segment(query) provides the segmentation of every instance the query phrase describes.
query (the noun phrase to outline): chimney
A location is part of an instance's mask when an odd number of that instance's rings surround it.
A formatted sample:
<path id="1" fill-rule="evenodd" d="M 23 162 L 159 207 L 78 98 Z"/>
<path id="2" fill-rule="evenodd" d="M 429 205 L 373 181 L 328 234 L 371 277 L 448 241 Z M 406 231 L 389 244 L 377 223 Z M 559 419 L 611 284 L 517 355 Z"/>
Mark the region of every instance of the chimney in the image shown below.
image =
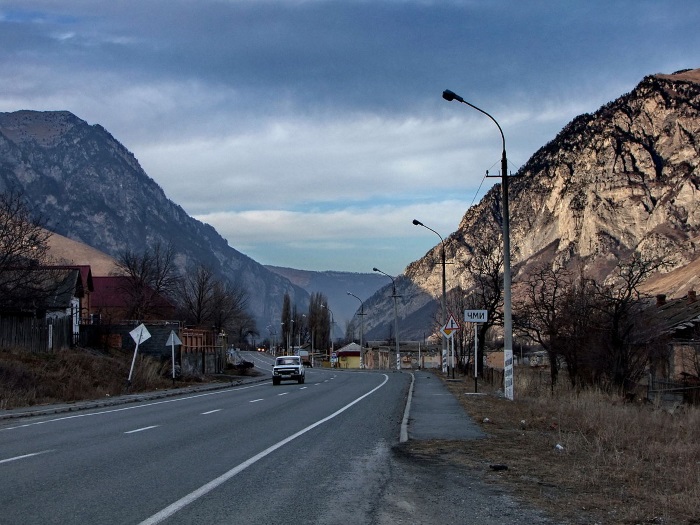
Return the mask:
<path id="1" fill-rule="evenodd" d="M 664 305 L 665 303 L 666 305 L 666 295 L 664 294 L 657 294 L 656 297 L 656 306 L 659 307 Z"/>
<path id="2" fill-rule="evenodd" d="M 687 294 L 688 302 L 690 303 L 692 303 L 696 302 L 697 297 L 696 296 L 696 291 L 691 289 L 691 291 L 690 289 Z"/>

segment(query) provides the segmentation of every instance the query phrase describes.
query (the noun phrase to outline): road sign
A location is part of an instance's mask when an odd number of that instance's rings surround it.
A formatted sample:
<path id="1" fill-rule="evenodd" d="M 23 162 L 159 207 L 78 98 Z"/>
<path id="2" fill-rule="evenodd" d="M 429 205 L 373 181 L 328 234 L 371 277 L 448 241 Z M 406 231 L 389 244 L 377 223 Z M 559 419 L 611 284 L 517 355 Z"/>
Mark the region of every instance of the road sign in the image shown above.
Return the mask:
<path id="1" fill-rule="evenodd" d="M 453 332 L 458 331 L 460 328 L 454 317 L 450 315 L 449 319 L 443 327 L 441 327 L 441 331 L 448 339 L 452 336 Z"/>
<path id="2" fill-rule="evenodd" d="M 151 335 L 144 324 L 142 323 L 131 331 L 130 334 L 132 338 L 137 345 L 144 342 L 151 337 Z"/>
<path id="3" fill-rule="evenodd" d="M 171 331 L 170 335 L 165 345 L 165 346 L 182 345 L 182 342 L 174 331 Z"/>
<path id="4" fill-rule="evenodd" d="M 482 323 L 488 321 L 488 314 L 487 310 L 464 310 L 464 321 L 474 323 Z"/>

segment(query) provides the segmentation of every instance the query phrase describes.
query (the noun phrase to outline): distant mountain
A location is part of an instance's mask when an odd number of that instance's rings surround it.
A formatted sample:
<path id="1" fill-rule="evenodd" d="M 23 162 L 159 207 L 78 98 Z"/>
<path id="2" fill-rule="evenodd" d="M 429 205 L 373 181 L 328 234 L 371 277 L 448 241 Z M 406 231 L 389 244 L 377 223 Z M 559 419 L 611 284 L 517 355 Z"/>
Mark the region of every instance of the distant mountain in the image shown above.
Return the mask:
<path id="1" fill-rule="evenodd" d="M 360 310 L 361 305 L 359 301 L 346 292 L 352 293 L 364 301 L 385 285 L 387 280 L 385 276 L 374 273 L 360 273 L 329 271 L 318 272 L 279 267 L 267 265 L 266 268 L 286 278 L 309 293 L 323 293 L 328 299 L 329 307 L 332 311 L 337 325 L 335 336 L 343 336 L 347 322 L 352 320 L 356 312 Z"/>
<path id="2" fill-rule="evenodd" d="M 220 275 L 244 285 L 249 292 L 249 306 L 261 332 L 272 320 L 279 319 L 284 294 L 288 292 L 293 301 L 305 309 L 309 305 L 307 292 L 231 247 L 212 227 L 191 217 L 179 206 L 167 198 L 160 186 L 145 173 L 134 156 L 100 125 L 90 125 L 67 111 L 19 111 L 10 113 L 0 113 L 0 191 L 15 188 L 21 189 L 36 211 L 48 220 L 47 227 L 52 231 L 95 248 L 114 257 L 127 247 L 138 252 L 158 241 L 173 244 L 178 254 L 177 263 L 183 271 L 192 261 L 208 264 Z"/>
<path id="3" fill-rule="evenodd" d="M 636 250 L 650 257 L 666 256 L 675 261 L 670 273 L 653 277 L 645 286 L 649 292 L 680 296 L 700 284 L 698 268 L 700 231 L 700 69 L 669 74 L 648 76 L 631 92 L 607 104 L 594 113 L 578 116 L 550 142 L 537 151 L 510 181 L 509 203 L 514 292 L 516 283 L 524 278 L 535 264 L 579 266 L 602 281 L 609 275 L 618 259 Z M 427 328 L 430 332 L 441 292 L 440 249 L 438 244 L 422 258 L 410 264 L 397 282 L 401 339 L 420 339 Z M 458 262 L 470 259 L 469 247 L 478 245 L 488 238 L 501 237 L 501 185 L 496 185 L 477 205 L 466 211 L 457 231 L 445 239 L 447 259 L 453 263 L 448 270 L 448 288 L 472 286 L 471 277 Z M 386 333 L 393 320 L 393 304 L 387 287 L 368 299 L 366 327 Z"/>

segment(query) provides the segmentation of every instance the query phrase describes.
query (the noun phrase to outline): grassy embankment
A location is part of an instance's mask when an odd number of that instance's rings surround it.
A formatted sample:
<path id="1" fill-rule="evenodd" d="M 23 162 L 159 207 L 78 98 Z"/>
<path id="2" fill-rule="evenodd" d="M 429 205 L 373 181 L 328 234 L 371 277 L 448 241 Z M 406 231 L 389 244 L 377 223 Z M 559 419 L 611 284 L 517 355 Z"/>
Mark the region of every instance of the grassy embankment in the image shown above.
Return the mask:
<path id="1" fill-rule="evenodd" d="M 562 523 L 639 524 L 700 524 L 700 407 L 663 408 L 647 404 L 624 403 L 621 399 L 595 390 L 572 392 L 564 382 L 558 386 L 553 396 L 541 375 L 528 370 L 516 369 L 515 401 L 509 401 L 491 392 L 487 395 L 473 395 L 473 378 L 447 383 L 448 387 L 460 401 L 468 413 L 489 435 L 487 439 L 465 442 L 411 442 L 413 453 L 442 457 L 448 461 L 455 461 L 481 473 L 488 481 L 505 485 L 524 500 L 543 508 Z M 490 465 L 506 465 L 508 470 L 493 470 Z M 490 388 L 481 384 L 480 390 Z"/>
<path id="2" fill-rule="evenodd" d="M 163 363 L 146 356 L 137 355 L 131 386 L 126 390 L 133 352 L 111 351 L 103 352 L 85 349 L 65 351 L 49 354 L 33 354 L 5 351 L 0 351 L 0 410 L 64 402 L 100 399 L 121 394 L 159 390 L 173 387 L 169 362 Z M 176 387 L 208 380 L 201 377 L 190 377 L 176 382 Z"/>

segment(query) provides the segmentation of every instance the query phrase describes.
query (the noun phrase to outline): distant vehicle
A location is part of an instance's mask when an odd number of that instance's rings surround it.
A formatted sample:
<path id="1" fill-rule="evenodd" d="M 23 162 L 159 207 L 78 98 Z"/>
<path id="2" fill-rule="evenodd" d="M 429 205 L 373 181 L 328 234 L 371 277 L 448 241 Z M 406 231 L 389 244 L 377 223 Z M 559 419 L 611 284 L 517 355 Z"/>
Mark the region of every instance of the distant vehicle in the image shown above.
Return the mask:
<path id="1" fill-rule="evenodd" d="M 299 356 L 282 356 L 276 358 L 273 368 L 273 385 L 279 385 L 283 379 L 286 380 L 297 380 L 298 384 L 303 384 L 305 381 L 305 370 L 303 362 Z"/>

